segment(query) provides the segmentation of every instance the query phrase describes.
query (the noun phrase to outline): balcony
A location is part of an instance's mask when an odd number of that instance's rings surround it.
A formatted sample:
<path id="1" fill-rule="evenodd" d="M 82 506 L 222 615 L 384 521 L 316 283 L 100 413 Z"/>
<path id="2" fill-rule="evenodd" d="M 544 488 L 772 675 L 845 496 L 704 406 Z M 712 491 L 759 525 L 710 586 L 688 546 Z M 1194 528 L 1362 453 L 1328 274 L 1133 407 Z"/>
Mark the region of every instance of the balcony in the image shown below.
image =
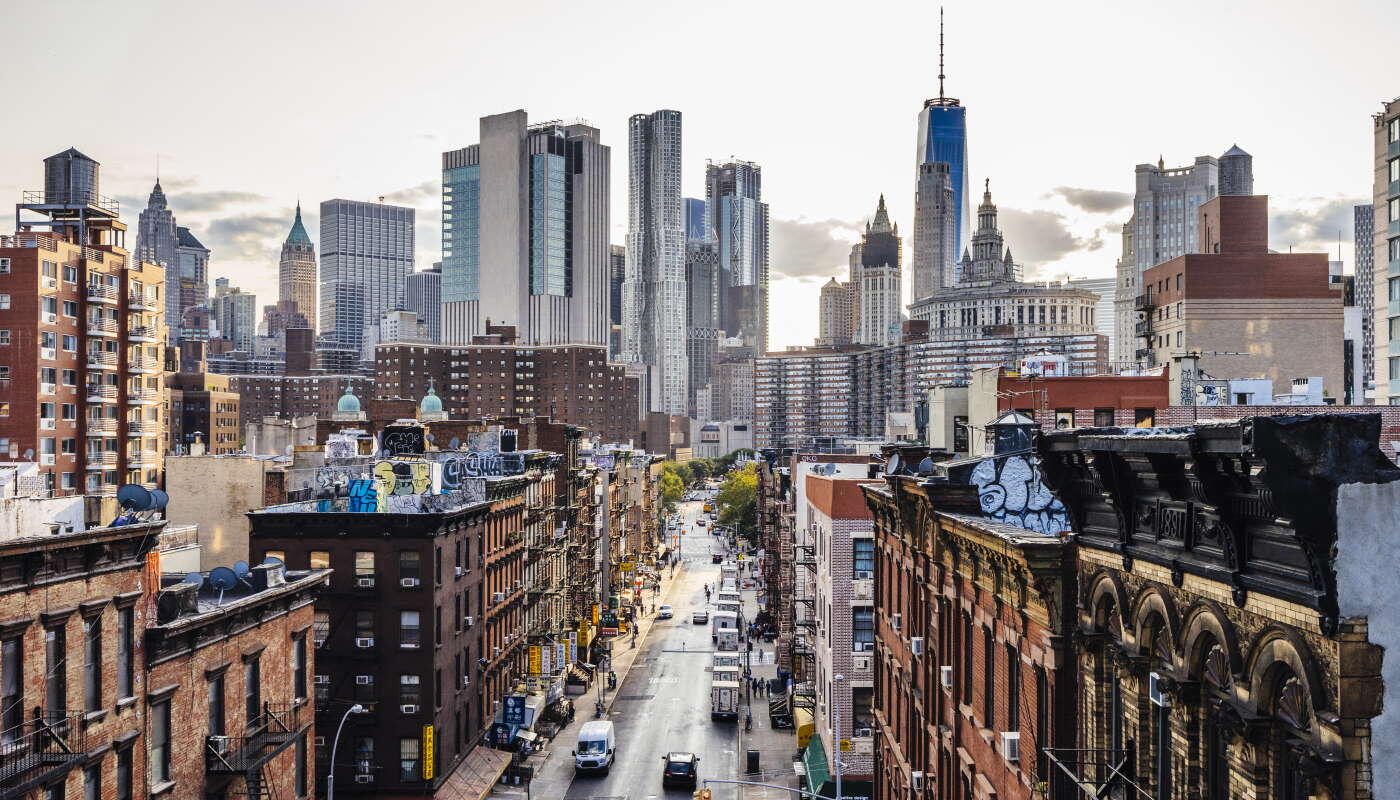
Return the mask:
<path id="1" fill-rule="evenodd" d="M 1134 331 L 1136 336 L 1141 337 L 1149 337 L 1154 335 L 1154 330 L 1152 320 L 1139 321 L 1135 323 Z"/>
<path id="2" fill-rule="evenodd" d="M 149 450 L 143 450 L 139 451 L 129 451 L 127 458 L 128 468 L 138 468 L 153 467 L 158 465 L 159 455 L 157 451 Z"/>
<path id="3" fill-rule="evenodd" d="M 142 436 L 157 435 L 160 431 L 160 423 L 152 421 L 128 421 L 126 424 L 126 432 L 128 436 Z"/>
<path id="4" fill-rule="evenodd" d="M 113 419 L 101 418 L 87 418 L 85 428 L 87 436 L 96 437 L 115 436 L 117 431 L 117 421 Z"/>
<path id="5" fill-rule="evenodd" d="M 145 357 L 133 357 L 128 360 L 128 372 L 135 374 L 154 374 L 160 371 L 161 367 L 159 363 L 156 359 Z"/>
<path id="6" fill-rule="evenodd" d="M 1146 311 L 1156 307 L 1151 295 L 1144 294 L 1136 296 L 1134 303 L 1134 309 L 1137 311 Z"/>
<path id="7" fill-rule="evenodd" d="M 89 319 L 86 323 L 86 332 L 88 336 L 111 338 L 116 338 L 118 334 L 116 321 L 108 320 Z"/>
<path id="8" fill-rule="evenodd" d="M 115 467 L 117 463 L 117 456 L 116 452 L 105 451 L 101 452 L 89 452 L 86 457 L 86 469 L 91 470 L 98 471 Z"/>
<path id="9" fill-rule="evenodd" d="M 206 736 L 205 757 L 206 773 L 212 775 L 241 775 L 250 780 L 262 781 L 261 773 L 265 765 L 295 743 L 297 739 L 310 725 L 310 719 L 301 720 L 302 705 L 275 707 L 265 703 L 262 714 L 251 724 L 242 736 Z"/>
<path id="10" fill-rule="evenodd" d="M 157 311 L 159 302 L 154 295 L 149 293 L 128 292 L 128 309 L 136 311 Z"/>
<path id="11" fill-rule="evenodd" d="M 130 342 L 154 343 L 158 341 L 158 332 L 156 328 L 152 326 L 134 326 L 129 328 L 127 337 Z"/>
<path id="12" fill-rule="evenodd" d="M 86 402 L 91 403 L 115 403 L 117 400 L 117 388 L 111 385 L 95 384 L 87 384 L 85 390 Z"/>
<path id="13" fill-rule="evenodd" d="M 106 352 L 89 352 L 87 355 L 87 368 L 90 370 L 106 370 L 115 371 L 118 367 L 118 361 L 116 353 Z"/>
<path id="14" fill-rule="evenodd" d="M 129 390 L 127 394 L 127 403 L 131 405 L 151 405 L 160 402 L 160 394 L 158 390 L 144 389 L 137 389 L 135 390 Z"/>
<path id="15" fill-rule="evenodd" d="M 82 713 L 52 710 L 25 722 L 12 729 L 4 732 L 0 750 L 0 797 L 24 797 L 36 788 L 53 782 L 85 762 L 87 754 Z"/>
<path id="16" fill-rule="evenodd" d="M 115 287 L 92 283 L 88 283 L 86 289 L 86 298 L 89 303 L 97 303 L 115 305 L 118 301 L 118 293 Z"/>

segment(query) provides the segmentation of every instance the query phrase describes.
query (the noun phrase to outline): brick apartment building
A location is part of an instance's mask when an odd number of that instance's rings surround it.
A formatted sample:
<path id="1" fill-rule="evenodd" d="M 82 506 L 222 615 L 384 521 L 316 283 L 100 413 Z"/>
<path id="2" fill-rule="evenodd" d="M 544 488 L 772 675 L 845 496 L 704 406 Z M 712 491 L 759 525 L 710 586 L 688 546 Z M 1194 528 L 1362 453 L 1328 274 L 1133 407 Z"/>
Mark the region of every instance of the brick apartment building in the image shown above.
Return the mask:
<path id="1" fill-rule="evenodd" d="M 513 326 L 490 326 L 488 335 L 474 337 L 471 345 L 449 346 L 414 344 L 389 344 L 376 347 L 375 398 L 420 398 L 433 385 L 450 416 L 461 419 L 512 416 L 543 416 L 589 429 L 611 442 L 641 441 L 640 381 L 620 364 L 608 364 L 606 347 L 581 345 L 529 346 L 517 345 Z"/>
<path id="2" fill-rule="evenodd" d="M 1069 783 L 1050 783 L 1051 768 L 1041 753 L 1049 745 L 1069 746 L 1074 740 L 1076 665 L 1069 648 L 1073 617 L 1074 557 L 1071 542 L 982 517 L 976 487 L 936 482 L 904 474 L 887 476 L 885 485 L 867 485 L 863 490 L 876 519 L 876 578 L 875 716 L 878 723 L 876 797 L 882 800 L 954 800 L 1071 797 Z"/>
<path id="3" fill-rule="evenodd" d="M 54 493 L 111 496 L 122 483 L 139 483 L 153 489 L 159 485 L 165 448 L 164 387 L 164 270 L 135 260 L 124 247 L 126 225 L 120 221 L 117 203 L 98 194 L 99 164 L 72 148 L 45 160 L 45 190 L 26 192 L 17 207 L 18 231 L 0 238 L 0 451 L 13 458 L 38 460 Z M 94 506 L 90 518 L 104 515 Z"/>
<path id="4" fill-rule="evenodd" d="M 338 401 L 348 387 L 359 397 L 370 397 L 375 391 L 375 380 L 367 375 L 229 375 L 229 389 L 240 396 L 240 428 L 246 431 L 247 424 L 258 422 L 269 416 L 285 419 L 308 416 L 329 418 L 334 412 Z"/>
<path id="5" fill-rule="evenodd" d="M 169 431 L 168 446 L 171 453 L 190 453 L 196 442 L 201 443 L 205 453 L 219 455 L 240 452 L 243 433 L 240 411 L 240 396 L 230 388 L 230 377 L 206 373 L 179 373 L 167 375 L 167 386 Z"/>
<path id="6" fill-rule="evenodd" d="M 1144 293 L 1136 298 L 1136 308 L 1143 315 L 1135 328 L 1143 343 L 1137 359 L 1150 365 L 1166 365 L 1171 379 L 1171 398 L 1180 398 L 1181 371 L 1173 356 L 1199 350 L 1203 369 L 1216 378 L 1271 378 L 1276 385 L 1287 385 L 1293 378 L 1322 377 L 1324 391 L 1334 398 L 1343 398 L 1344 284 L 1331 281 L 1327 253 L 1273 253 L 1268 250 L 1268 196 L 1216 196 L 1198 209 L 1199 253 L 1180 256 L 1149 269 L 1143 276 Z"/>

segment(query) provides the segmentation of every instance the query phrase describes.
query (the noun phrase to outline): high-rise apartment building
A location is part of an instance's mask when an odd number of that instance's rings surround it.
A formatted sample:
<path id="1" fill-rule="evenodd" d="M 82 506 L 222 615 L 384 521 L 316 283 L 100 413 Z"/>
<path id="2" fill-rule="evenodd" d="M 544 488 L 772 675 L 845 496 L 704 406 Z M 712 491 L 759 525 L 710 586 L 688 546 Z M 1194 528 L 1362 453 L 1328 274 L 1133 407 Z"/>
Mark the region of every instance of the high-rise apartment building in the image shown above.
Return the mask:
<path id="1" fill-rule="evenodd" d="M 857 244 L 860 267 L 853 279 L 859 283 L 859 326 L 853 335 L 856 343 L 880 346 L 897 342 L 902 318 L 902 272 L 901 241 L 897 225 L 890 222 L 883 195 L 881 195 L 873 221 L 868 222 L 861 242 Z M 853 264 L 858 256 L 852 255 Z"/>
<path id="2" fill-rule="evenodd" d="M 689 368 L 687 355 L 686 320 L 685 234 L 681 192 L 681 158 L 682 120 L 680 111 L 664 110 L 632 116 L 629 122 L 629 224 L 623 302 L 623 360 L 643 365 L 647 371 L 648 410 L 679 415 L 687 413 Z"/>
<path id="3" fill-rule="evenodd" d="M 428 269 L 410 274 L 405 281 L 405 308 L 416 313 L 425 330 L 430 342 L 435 343 L 441 341 L 441 268 L 439 263 Z"/>
<path id="4" fill-rule="evenodd" d="M 187 328 L 194 327 L 195 320 L 186 320 L 190 309 L 207 307 L 209 300 L 208 267 L 211 251 L 186 227 L 180 226 L 177 230 L 176 263 L 177 267 L 174 276 L 167 269 L 167 300 L 172 293 L 176 293 L 178 316 L 172 317 L 167 314 L 167 322 L 172 342 L 183 339 Z M 208 337 L 201 337 L 196 334 L 195 339 Z"/>
<path id="5" fill-rule="evenodd" d="M 1381 111 L 1373 116 L 1374 132 L 1374 180 L 1373 203 L 1374 248 L 1373 252 L 1375 347 L 1375 404 L 1400 405 L 1400 277 L 1390 277 L 1400 273 L 1400 98 L 1384 103 Z M 1377 268 L 1383 263 L 1387 266 L 1385 270 Z"/>
<path id="6" fill-rule="evenodd" d="M 833 276 L 821 289 L 819 305 L 819 336 L 815 344 L 828 346 L 850 344 L 852 339 L 850 303 L 851 295 L 848 284 L 838 282 Z"/>
<path id="7" fill-rule="evenodd" d="M 73 148 L 45 159 L 45 189 L 25 192 L 16 210 L 17 230 L 13 236 L 0 237 L 0 429 L 0 452 L 13 459 L 38 461 L 48 488 L 57 494 L 111 496 L 124 482 L 159 487 L 165 449 L 164 268 L 135 259 L 124 247 L 126 230 L 117 203 L 99 194 L 99 163 Z"/>
<path id="8" fill-rule="evenodd" d="M 957 99 L 944 95 L 942 14 L 940 10 L 939 51 L 939 96 L 925 101 L 919 116 L 916 167 L 916 194 L 914 248 L 912 259 L 914 300 L 918 300 L 953 282 L 951 274 L 957 258 L 970 240 L 971 224 L 966 110 Z"/>
<path id="9" fill-rule="evenodd" d="M 1364 404 L 1369 396 L 1364 390 L 1374 388 L 1375 370 L 1375 279 L 1374 268 L 1376 251 L 1374 241 L 1375 208 L 1371 203 L 1354 206 L 1354 256 L 1355 260 L 1354 283 L 1354 304 L 1360 311 L 1361 347 L 1359 370 L 1364 393 L 1356 398 L 1356 402 Z"/>
<path id="10" fill-rule="evenodd" d="M 232 343 L 235 350 L 252 353 L 257 330 L 257 307 L 255 295 L 243 292 L 230 284 L 227 278 L 218 278 L 216 282 L 215 295 L 213 301 L 213 321 L 219 332 L 221 338 L 227 339 Z"/>
<path id="11" fill-rule="evenodd" d="M 717 279 L 720 321 L 729 336 L 741 337 L 758 353 L 768 350 L 769 222 L 768 205 L 761 201 L 761 168 L 752 162 L 732 161 L 720 164 L 708 164 L 706 174 L 706 197 L 707 233 L 715 238 L 719 260 L 719 273 Z"/>
<path id="12" fill-rule="evenodd" d="M 298 201 L 294 222 L 282 246 L 279 261 L 279 302 L 291 302 L 295 304 L 290 310 L 297 311 L 304 315 L 308 322 L 313 322 L 316 314 L 317 263 L 314 245 L 303 224 L 300 206 Z"/>
<path id="13" fill-rule="evenodd" d="M 443 153 L 443 300 L 442 339 L 448 343 L 464 343 L 485 332 L 486 323 L 515 326 L 522 342 L 530 344 L 606 344 L 608 327 L 609 189 L 610 148 L 601 143 L 599 129 L 580 123 L 549 122 L 531 125 L 524 110 L 480 118 L 480 144 Z"/>
<path id="14" fill-rule="evenodd" d="M 402 307 L 405 278 L 413 271 L 415 210 L 411 208 L 387 204 L 335 199 L 320 203 L 320 267 L 319 330 L 326 344 L 340 351 L 358 351 L 362 343 L 365 327 L 373 324 L 387 311 Z"/>
<path id="15" fill-rule="evenodd" d="M 609 266 L 608 273 L 609 287 L 608 346 L 609 358 L 615 360 L 619 357 L 622 347 L 623 300 L 623 285 L 626 273 L 626 251 L 623 245 L 609 245 Z"/>
<path id="16" fill-rule="evenodd" d="M 687 354 L 689 371 L 688 384 L 688 413 L 694 416 L 696 412 L 696 394 L 710 383 L 712 366 L 718 356 L 719 342 L 725 335 L 719 319 L 720 308 L 719 299 L 721 292 L 719 254 L 714 239 L 686 237 L 687 320 Z"/>

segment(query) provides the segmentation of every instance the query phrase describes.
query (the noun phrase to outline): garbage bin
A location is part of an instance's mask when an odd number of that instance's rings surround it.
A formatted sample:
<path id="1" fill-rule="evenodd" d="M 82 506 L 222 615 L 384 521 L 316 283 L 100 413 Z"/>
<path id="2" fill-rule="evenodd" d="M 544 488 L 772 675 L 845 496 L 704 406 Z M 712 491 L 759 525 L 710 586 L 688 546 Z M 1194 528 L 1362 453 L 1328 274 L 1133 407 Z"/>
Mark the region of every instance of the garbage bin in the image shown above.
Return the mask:
<path id="1" fill-rule="evenodd" d="M 758 750 L 750 749 L 746 751 L 746 771 L 750 774 L 755 774 L 760 772 L 760 754 Z"/>

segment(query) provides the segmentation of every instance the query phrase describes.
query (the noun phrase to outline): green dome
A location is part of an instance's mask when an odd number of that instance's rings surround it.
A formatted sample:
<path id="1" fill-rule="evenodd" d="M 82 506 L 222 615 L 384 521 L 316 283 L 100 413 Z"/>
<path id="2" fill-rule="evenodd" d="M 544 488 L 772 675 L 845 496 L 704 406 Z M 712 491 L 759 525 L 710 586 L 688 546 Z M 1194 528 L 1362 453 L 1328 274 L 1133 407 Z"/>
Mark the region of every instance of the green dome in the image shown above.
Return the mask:
<path id="1" fill-rule="evenodd" d="M 443 411 L 443 405 L 440 397 L 436 395 L 434 388 L 430 382 L 427 391 L 420 404 L 420 412 L 429 413 L 439 413 Z"/>
<path id="2" fill-rule="evenodd" d="M 339 400 L 336 409 L 338 413 L 359 413 L 361 410 L 361 403 L 348 384 L 345 393 Z"/>

